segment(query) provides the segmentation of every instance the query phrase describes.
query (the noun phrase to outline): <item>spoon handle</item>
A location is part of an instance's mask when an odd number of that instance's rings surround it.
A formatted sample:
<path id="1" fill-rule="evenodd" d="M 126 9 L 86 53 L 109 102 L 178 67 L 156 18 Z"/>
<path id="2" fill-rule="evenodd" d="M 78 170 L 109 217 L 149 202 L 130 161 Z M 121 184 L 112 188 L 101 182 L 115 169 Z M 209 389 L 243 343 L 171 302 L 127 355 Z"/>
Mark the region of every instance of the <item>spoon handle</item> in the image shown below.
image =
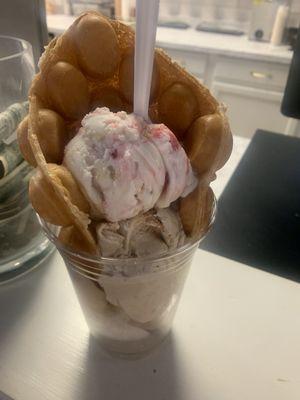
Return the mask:
<path id="1" fill-rule="evenodd" d="M 134 113 L 149 121 L 148 112 L 152 75 L 154 53 L 159 7 L 159 0 L 136 0 L 136 24 L 135 47 L 134 70 Z"/>

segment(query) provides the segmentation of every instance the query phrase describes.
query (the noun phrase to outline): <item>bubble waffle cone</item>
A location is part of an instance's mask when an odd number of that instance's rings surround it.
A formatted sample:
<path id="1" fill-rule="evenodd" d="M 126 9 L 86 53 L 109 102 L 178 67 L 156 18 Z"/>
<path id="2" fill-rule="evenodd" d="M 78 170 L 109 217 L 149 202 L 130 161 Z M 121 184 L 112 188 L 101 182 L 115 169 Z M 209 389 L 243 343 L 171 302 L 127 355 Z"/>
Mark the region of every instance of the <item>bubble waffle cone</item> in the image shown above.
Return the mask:
<path id="1" fill-rule="evenodd" d="M 185 231 L 189 232 L 190 236 L 195 237 L 201 237 L 205 235 L 210 227 L 212 223 L 212 217 L 214 210 L 214 195 L 212 189 L 207 185 L 199 183 L 199 184 L 195 190 L 187 196 L 181 200 L 179 208 L 179 212 L 183 225 Z"/>
<path id="2" fill-rule="evenodd" d="M 106 106 L 115 112 L 122 110 L 133 112 L 133 81 L 134 33 L 131 28 L 117 21 L 113 21 L 95 12 L 88 12 L 81 15 L 63 35 L 51 41 L 40 60 L 40 71 L 33 81 L 29 96 L 30 108 L 28 120 L 21 125 L 18 134 L 21 149 L 26 160 L 37 168 L 37 172 L 30 182 L 30 197 L 33 205 L 37 211 L 46 221 L 63 227 L 61 239 L 76 248 L 82 240 L 81 246 L 91 253 L 98 252 L 92 229 L 88 203 L 70 172 L 62 164 L 64 148 L 70 139 L 76 135 L 84 115 L 99 106 Z M 232 137 L 224 110 L 205 87 L 196 79 L 174 62 L 161 49 L 156 49 L 155 56 L 149 110 L 150 117 L 153 122 L 166 124 L 176 135 L 183 145 L 199 178 L 201 189 L 197 188 L 192 194 L 180 201 L 180 215 L 187 234 L 198 235 L 206 218 L 196 218 L 195 214 L 199 207 L 199 202 L 203 201 L 203 191 L 210 194 L 209 183 L 215 176 L 215 172 L 225 164 L 231 152 L 232 144 Z M 212 206 L 214 197 L 208 194 L 204 201 Z"/>

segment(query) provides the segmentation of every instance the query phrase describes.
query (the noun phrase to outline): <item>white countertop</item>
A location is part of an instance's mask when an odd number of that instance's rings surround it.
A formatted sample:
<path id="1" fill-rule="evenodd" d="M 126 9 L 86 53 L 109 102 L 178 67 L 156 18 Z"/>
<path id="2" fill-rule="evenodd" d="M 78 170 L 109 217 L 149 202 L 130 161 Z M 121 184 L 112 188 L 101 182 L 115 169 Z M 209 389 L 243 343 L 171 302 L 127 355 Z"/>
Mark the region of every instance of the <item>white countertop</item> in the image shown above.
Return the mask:
<path id="1" fill-rule="evenodd" d="M 90 336 L 73 289 L 62 260 L 57 252 L 41 267 L 20 279 L 0 287 L 0 390 L 15 400 L 130 400 L 299 400 L 300 386 L 300 285 L 296 283 L 198 249 L 189 275 L 170 338 L 148 357 L 133 361 L 114 359 L 104 354 Z M 235 138 L 235 152 L 229 163 L 220 173 L 220 179 L 214 184 L 219 194 L 236 166 L 248 143 L 247 139 Z M 0 400 L 8 398 L 0 393 Z"/>
<path id="2" fill-rule="evenodd" d="M 165 28 L 158 28 L 157 35 L 157 45 L 166 48 L 178 49 L 216 54 L 234 57 L 276 62 L 280 63 L 289 64 L 292 57 L 292 52 L 288 50 L 288 46 L 279 46 L 275 47 L 268 43 L 250 41 L 246 35 L 238 36 L 204 32 L 198 32 L 191 28 L 184 30 Z"/>
<path id="3" fill-rule="evenodd" d="M 157 32 L 157 45 L 158 47 L 216 54 L 224 55 L 234 57 L 275 62 L 286 64 L 290 63 L 292 56 L 292 52 L 288 50 L 288 46 L 273 46 L 268 43 L 249 41 L 246 35 L 241 36 L 237 36 L 220 34 L 203 32 L 199 32 L 191 28 L 184 30 L 158 27 Z M 71 25 L 74 20 L 74 16 L 60 15 L 47 15 L 48 30 L 57 35 L 62 33 Z"/>

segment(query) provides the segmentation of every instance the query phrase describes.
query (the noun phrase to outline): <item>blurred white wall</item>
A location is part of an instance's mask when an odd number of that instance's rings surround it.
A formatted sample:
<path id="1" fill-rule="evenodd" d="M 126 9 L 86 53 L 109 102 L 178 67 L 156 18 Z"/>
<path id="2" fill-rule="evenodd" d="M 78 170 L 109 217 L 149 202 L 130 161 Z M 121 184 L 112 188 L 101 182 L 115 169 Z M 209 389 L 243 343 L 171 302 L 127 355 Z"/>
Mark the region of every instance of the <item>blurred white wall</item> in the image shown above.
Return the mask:
<path id="1" fill-rule="evenodd" d="M 160 18 L 165 20 L 176 19 L 184 20 L 192 23 L 202 21 L 208 22 L 219 21 L 242 28 L 247 28 L 251 17 L 252 0 L 160 0 Z M 69 4 L 77 0 L 46 0 L 48 12 L 55 13 L 69 13 Z M 291 0 L 291 9 L 288 26 L 298 26 L 300 19 L 300 0 Z M 97 10 L 97 3 L 101 4 L 105 0 L 92 0 L 89 4 L 89 0 L 78 0 L 78 3 L 82 3 L 82 7 L 86 2 L 91 9 L 94 2 L 93 8 Z M 130 0 L 130 4 L 134 6 L 136 0 Z M 79 9 L 78 12 L 83 11 Z"/>
<path id="2" fill-rule="evenodd" d="M 252 4 L 252 0 L 161 0 L 160 13 L 161 17 L 166 19 L 177 18 L 197 19 L 203 21 L 223 21 L 227 23 L 247 27 L 250 21 Z M 300 14 L 300 0 L 292 0 L 291 11 L 288 26 L 296 26 L 299 24 Z"/>

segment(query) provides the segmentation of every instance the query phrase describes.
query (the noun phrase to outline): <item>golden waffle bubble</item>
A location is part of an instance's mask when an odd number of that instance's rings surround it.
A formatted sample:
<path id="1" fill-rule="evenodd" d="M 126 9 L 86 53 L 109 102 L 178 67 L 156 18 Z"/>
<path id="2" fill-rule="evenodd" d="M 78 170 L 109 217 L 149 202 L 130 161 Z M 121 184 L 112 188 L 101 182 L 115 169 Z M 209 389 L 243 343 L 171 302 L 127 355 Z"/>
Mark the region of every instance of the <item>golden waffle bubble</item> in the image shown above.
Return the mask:
<path id="1" fill-rule="evenodd" d="M 134 83 L 133 85 L 134 79 L 134 53 L 135 52 L 131 51 L 124 56 L 122 60 L 120 65 L 119 76 L 119 82 L 120 90 L 123 96 L 129 103 L 133 103 Z M 150 95 L 150 104 L 155 97 L 158 93 L 159 89 L 159 71 L 158 64 L 156 58 L 154 60 L 152 78 L 151 88 Z"/>
<path id="2" fill-rule="evenodd" d="M 177 136 L 181 137 L 200 113 L 200 108 L 198 104 L 197 99 L 192 90 L 188 85 L 180 83 L 174 83 L 167 88 L 161 95 L 158 101 L 158 113 L 159 119 L 173 131 L 177 133 Z"/>
<path id="3" fill-rule="evenodd" d="M 70 64 L 62 61 L 59 61 L 49 70 L 46 81 L 50 99 L 55 109 L 68 119 L 74 119 L 82 117 L 83 115 L 87 113 L 89 106 L 89 97 L 88 84 L 86 79 L 82 72 Z"/>
<path id="4" fill-rule="evenodd" d="M 47 162 L 52 163 L 61 163 L 63 159 L 64 147 L 67 141 L 67 134 L 64 120 L 61 116 L 52 110 L 44 109 L 40 109 L 38 112 L 38 129 L 36 133 L 43 153 Z M 31 165 L 36 166 L 36 161 L 28 141 L 28 117 L 23 120 L 18 129 L 18 139 L 21 150 L 25 158 Z"/>
<path id="5" fill-rule="evenodd" d="M 224 147 L 229 147 L 231 153 L 232 140 L 232 136 L 227 134 L 224 124 L 224 117 L 220 114 L 213 114 L 197 118 L 188 131 L 185 136 L 185 149 L 191 162 L 193 169 L 200 175 L 204 175 L 208 173 L 214 174 L 216 170 L 222 167 L 226 161 L 226 158 L 224 161 Z"/>
<path id="6" fill-rule="evenodd" d="M 179 210 L 180 215 L 183 225 L 185 232 L 189 235 L 195 237 L 202 237 L 206 233 L 210 226 L 211 222 L 211 217 L 214 205 L 214 195 L 212 190 L 209 186 L 205 185 L 199 184 L 197 188 L 191 193 L 187 196 L 181 200 Z"/>
<path id="7" fill-rule="evenodd" d="M 30 182 L 29 191 L 30 198 L 33 205 L 36 210 L 42 218 L 51 223 L 56 225 L 67 226 L 72 225 L 73 221 L 66 203 L 59 197 L 51 184 L 39 168 L 38 169 Z M 81 192 L 76 182 L 69 171 L 63 165 L 47 164 L 52 182 L 63 192 L 64 196 L 68 198 L 71 203 L 78 207 L 79 210 L 86 213 L 89 211 L 89 206 L 87 201 Z"/>
<path id="8" fill-rule="evenodd" d="M 29 195 L 33 206 L 40 216 L 47 221 L 51 223 L 56 225 L 67 226 L 72 225 L 72 219 L 65 203 L 56 193 L 52 185 L 48 181 L 45 177 L 40 169 L 37 169 L 35 175 L 31 178 L 29 188 Z"/>
<path id="9" fill-rule="evenodd" d="M 61 163 L 63 159 L 63 150 L 67 140 L 67 135 L 66 130 L 65 123 L 62 117 L 57 113 L 51 110 L 45 109 L 41 109 L 38 113 L 38 118 L 39 130 L 37 133 L 42 150 L 47 162 L 54 163 Z M 48 132 L 48 135 L 45 133 Z"/>
<path id="10" fill-rule="evenodd" d="M 106 78 L 112 75 L 118 64 L 120 57 L 119 46 L 117 36 L 115 31 L 109 22 L 104 18 L 99 15 L 90 15 L 88 18 L 84 17 L 80 18 L 74 27 L 73 34 L 79 61 L 82 68 L 88 75 L 101 78 Z"/>
<path id="11" fill-rule="evenodd" d="M 125 110 L 132 113 L 133 105 L 133 69 L 134 33 L 131 28 L 117 21 L 112 21 L 96 12 L 87 12 L 79 17 L 63 35 L 53 40 L 47 47 L 39 63 L 40 73 L 35 76 L 30 92 L 30 107 L 28 123 L 24 122 L 19 131 L 20 146 L 25 158 L 32 164 L 38 166 L 36 176 L 31 179 L 30 194 L 33 205 L 39 214 L 48 221 L 64 227 L 61 234 L 62 240 L 76 243 L 81 237 L 90 252 L 96 252 L 97 248 L 92 231 L 88 204 L 72 176 L 61 164 L 65 145 L 77 132 L 84 115 L 99 106 L 106 106 L 115 111 Z M 152 122 L 164 123 L 171 129 L 183 144 L 198 175 L 200 184 L 196 190 L 185 198 L 180 200 L 180 214 L 186 232 L 193 236 L 199 235 L 207 228 L 209 211 L 213 208 L 213 195 L 208 183 L 215 177 L 215 172 L 228 160 L 232 146 L 232 139 L 226 116 L 222 108 L 206 88 L 196 79 L 174 62 L 161 49 L 156 49 L 149 112 Z"/>

